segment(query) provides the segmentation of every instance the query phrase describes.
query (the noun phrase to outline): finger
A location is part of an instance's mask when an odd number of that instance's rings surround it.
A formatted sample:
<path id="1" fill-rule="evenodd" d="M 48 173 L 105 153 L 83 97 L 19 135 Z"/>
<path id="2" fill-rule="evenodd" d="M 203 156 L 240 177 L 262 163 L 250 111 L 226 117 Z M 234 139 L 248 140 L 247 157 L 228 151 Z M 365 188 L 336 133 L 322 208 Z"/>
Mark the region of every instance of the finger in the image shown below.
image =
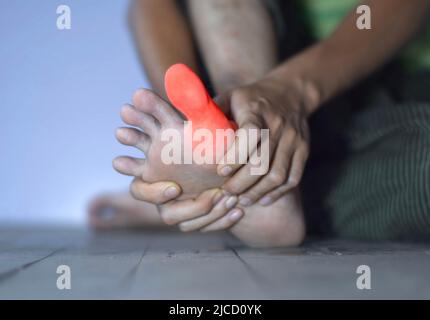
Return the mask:
<path id="1" fill-rule="evenodd" d="M 234 142 L 221 159 L 217 168 L 218 175 L 223 176 L 229 176 L 235 172 L 247 162 L 248 156 L 254 153 L 260 141 L 262 122 L 256 117 L 253 119 L 249 119 L 247 123 L 243 124 L 236 132 L 236 136 Z"/>
<path id="2" fill-rule="evenodd" d="M 206 232 L 212 232 L 217 231 L 226 230 L 230 228 L 240 221 L 244 214 L 243 210 L 239 208 L 234 208 L 234 209 L 230 211 L 224 216 L 218 220 L 201 229 L 200 231 L 205 233 Z"/>
<path id="3" fill-rule="evenodd" d="M 236 196 L 224 196 L 215 206 L 209 213 L 205 215 L 198 218 L 180 223 L 179 226 L 180 230 L 184 232 L 189 232 L 193 231 L 198 230 L 221 218 L 222 217 L 237 204 L 237 200 L 238 200 Z"/>
<path id="4" fill-rule="evenodd" d="M 180 195 L 182 191 L 179 185 L 173 182 L 165 182 L 147 183 L 140 179 L 136 177 L 133 181 L 130 187 L 130 191 L 132 195 L 135 199 L 149 202 L 155 204 L 162 204 L 167 202 L 176 198 Z"/>
<path id="5" fill-rule="evenodd" d="M 260 109 L 258 103 L 254 103 L 251 98 L 248 92 L 240 89 L 233 91 L 230 97 L 230 109 L 233 117 L 235 121 L 239 127 L 243 127 L 247 123 L 251 123 L 260 118 L 261 117 L 255 118 L 256 114 L 251 111 Z"/>
<path id="6" fill-rule="evenodd" d="M 272 204 L 287 193 L 291 191 L 292 190 L 289 185 L 284 184 L 272 191 L 267 194 L 258 201 L 259 204 L 263 206 L 268 206 Z"/>
<path id="7" fill-rule="evenodd" d="M 255 184 L 266 175 L 269 168 L 271 159 L 275 149 L 273 140 L 267 135 L 263 137 L 263 139 L 259 147 L 250 157 L 248 163 L 238 170 L 234 175 L 234 176 L 227 180 L 221 188 L 228 193 L 237 195 L 243 193 Z"/>
<path id="8" fill-rule="evenodd" d="M 290 168 L 289 176 L 287 182 L 287 183 L 290 188 L 291 189 L 297 187 L 300 182 L 303 175 L 306 163 L 309 156 L 309 149 L 308 145 L 303 143 L 297 150 L 294 155 L 293 157 L 292 164 Z"/>
<path id="9" fill-rule="evenodd" d="M 237 137 L 232 145 L 221 160 L 217 168 L 217 173 L 221 176 L 229 176 L 235 172 L 246 163 L 247 158 L 256 148 L 259 142 L 260 135 L 259 131 L 263 126 L 263 119 L 259 116 L 251 111 L 250 112 L 251 106 L 249 100 L 248 95 L 240 90 L 236 90 L 229 97 L 229 105 L 232 116 L 240 130 L 237 132 L 242 136 Z M 253 130 L 257 132 L 258 141 L 248 141 L 248 132 L 252 132 Z"/>
<path id="10" fill-rule="evenodd" d="M 239 201 L 241 205 L 247 206 L 251 205 L 261 198 L 266 194 L 284 184 L 287 179 L 288 169 L 294 153 L 294 144 L 295 135 L 292 131 L 288 131 L 280 137 L 278 146 L 275 152 L 275 154 L 269 173 L 243 194 L 240 197 Z"/>
<path id="11" fill-rule="evenodd" d="M 205 215 L 210 212 L 216 203 L 222 198 L 223 194 L 220 189 L 212 189 L 204 192 L 195 199 L 183 200 L 178 201 L 174 201 L 167 203 L 160 207 L 160 211 L 161 217 L 164 222 L 169 225 L 174 225 L 188 220 L 197 218 L 201 216 Z"/>
<path id="12" fill-rule="evenodd" d="M 293 164 L 291 168 L 290 172 L 294 171 L 297 175 L 293 178 L 288 178 L 287 182 L 274 190 L 268 193 L 263 197 L 259 200 L 259 204 L 264 206 L 268 206 L 276 201 L 281 197 L 292 190 L 297 187 L 303 175 L 304 170 L 307 158 L 308 158 L 308 148 L 304 147 L 301 152 L 297 151 L 293 158 Z"/>

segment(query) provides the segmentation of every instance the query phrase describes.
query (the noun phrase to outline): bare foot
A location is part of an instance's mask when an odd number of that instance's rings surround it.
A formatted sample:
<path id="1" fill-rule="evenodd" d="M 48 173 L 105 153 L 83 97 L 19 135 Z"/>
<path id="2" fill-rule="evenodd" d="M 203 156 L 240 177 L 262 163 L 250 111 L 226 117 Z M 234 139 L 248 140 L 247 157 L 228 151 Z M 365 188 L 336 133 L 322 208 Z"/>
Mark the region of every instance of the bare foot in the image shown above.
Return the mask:
<path id="1" fill-rule="evenodd" d="M 91 227 L 97 230 L 126 229 L 165 227 L 165 225 L 162 221 L 155 205 L 145 202 L 136 200 L 128 193 L 117 193 L 115 194 L 107 194 L 99 196 L 91 201 L 88 211 L 89 215 L 88 219 Z"/>
<path id="2" fill-rule="evenodd" d="M 139 159 L 128 157 L 119 157 L 114 160 L 113 165 L 116 170 L 123 174 L 139 177 L 148 182 L 167 181 L 173 181 L 180 185 L 183 191 L 181 199 L 194 197 L 198 195 L 201 191 L 219 187 L 222 183 L 224 179 L 216 174 L 216 164 L 205 164 L 201 165 L 191 164 L 184 164 L 166 165 L 162 160 L 162 149 L 168 143 L 161 140 L 161 135 L 163 130 L 174 129 L 181 133 L 182 141 L 184 141 L 184 120 L 180 114 L 166 102 L 149 90 L 141 89 L 136 92 L 133 98 L 133 105 L 125 105 L 121 112 L 121 117 L 126 124 L 137 127 L 143 131 L 133 128 L 119 128 L 117 131 L 117 139 L 123 144 L 136 147 L 142 151 L 145 155 L 145 159 Z M 183 144 L 182 150 L 186 149 Z"/>
<path id="3" fill-rule="evenodd" d="M 249 207 L 244 208 L 245 213 L 242 219 L 230 229 L 231 233 L 248 245 L 254 247 L 286 247 L 300 245 L 305 236 L 305 225 L 302 207 L 298 190 L 297 189 L 290 192 L 269 206 L 262 206 L 257 203 Z"/>
<path id="4" fill-rule="evenodd" d="M 152 182 L 163 181 L 176 181 L 183 189 L 185 197 L 194 197 L 205 190 L 220 187 L 224 180 L 216 174 L 216 165 L 198 165 L 194 164 L 182 165 L 165 165 L 161 159 L 161 150 L 164 145 L 160 138 L 162 130 L 170 128 L 182 130 L 183 126 L 183 119 L 171 106 L 149 90 L 138 90 L 133 99 L 134 106 L 128 105 L 124 107 L 121 114 L 124 121 L 128 124 L 142 129 L 145 133 L 133 128 L 121 128 L 117 133 L 118 140 L 126 145 L 135 146 L 146 154 L 146 159 L 137 159 L 129 157 L 120 157 L 114 160 L 114 166 L 120 173 L 141 177 L 146 181 Z M 304 223 L 301 205 L 297 189 L 277 201 L 272 205 L 263 207 L 258 204 L 244 208 L 245 215 L 230 231 L 248 245 L 257 247 L 280 246 L 293 246 L 302 242 L 304 235 Z"/>

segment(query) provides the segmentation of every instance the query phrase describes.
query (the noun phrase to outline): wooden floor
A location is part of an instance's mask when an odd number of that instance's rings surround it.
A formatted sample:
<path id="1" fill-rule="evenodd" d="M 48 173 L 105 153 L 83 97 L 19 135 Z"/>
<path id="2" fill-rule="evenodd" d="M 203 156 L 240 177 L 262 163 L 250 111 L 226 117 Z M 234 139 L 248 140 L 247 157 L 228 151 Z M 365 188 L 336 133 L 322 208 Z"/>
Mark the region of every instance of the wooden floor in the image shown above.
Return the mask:
<path id="1" fill-rule="evenodd" d="M 49 229 L 0 229 L 0 299 L 52 299 L 223 299 L 334 299 L 430 298 L 430 244 L 379 243 L 375 244 L 335 240 L 309 241 L 301 248 L 258 250 L 246 248 L 227 235 L 213 235 L 209 236 L 154 232 L 134 233 L 110 233 L 96 234 L 83 230 Z M 357 275 L 356 270 L 359 265 L 368 265 L 371 270 L 371 290 L 358 290 L 356 286 Z M 71 290 L 59 290 L 56 285 L 59 276 L 56 272 L 59 265 L 68 265 L 71 271 Z"/>

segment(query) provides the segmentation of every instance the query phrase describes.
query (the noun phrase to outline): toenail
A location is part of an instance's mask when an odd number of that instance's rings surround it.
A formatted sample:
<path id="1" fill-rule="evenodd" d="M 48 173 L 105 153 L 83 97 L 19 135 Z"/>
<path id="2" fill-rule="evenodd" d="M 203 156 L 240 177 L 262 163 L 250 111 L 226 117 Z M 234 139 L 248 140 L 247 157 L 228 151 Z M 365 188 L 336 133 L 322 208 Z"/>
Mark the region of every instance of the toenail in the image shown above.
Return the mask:
<path id="1" fill-rule="evenodd" d="M 123 141 L 125 141 L 125 142 L 130 140 L 130 135 L 129 137 L 128 131 L 123 128 L 118 128 L 116 132 L 116 134 L 117 138 Z"/>
<path id="2" fill-rule="evenodd" d="M 236 221 L 240 219 L 242 216 L 242 211 L 239 209 L 234 209 L 228 213 L 228 219 L 232 221 Z"/>
<path id="3" fill-rule="evenodd" d="M 270 197 L 267 196 L 263 197 L 261 200 L 260 198 L 259 204 L 264 205 L 262 206 L 270 205 L 268 204 L 272 203 L 273 199 Z"/>
<path id="4" fill-rule="evenodd" d="M 237 198 L 236 196 L 232 196 L 228 198 L 225 203 L 225 207 L 228 209 L 229 209 L 233 208 L 236 204 L 238 199 Z"/>
<path id="5" fill-rule="evenodd" d="M 222 171 L 220 171 L 222 176 L 226 176 L 230 174 L 232 172 L 232 168 L 228 166 L 225 167 L 220 170 Z"/>
<path id="6" fill-rule="evenodd" d="M 123 132 L 123 128 L 117 128 L 116 131 L 116 135 L 119 136 L 123 136 L 124 130 Z"/>
<path id="7" fill-rule="evenodd" d="M 164 191 L 164 195 L 169 198 L 173 198 L 179 195 L 179 190 L 178 192 L 177 188 L 173 187 L 169 187 Z"/>
<path id="8" fill-rule="evenodd" d="M 249 206 L 252 202 L 253 201 L 249 198 L 245 197 L 240 197 L 239 204 L 240 204 L 244 206 Z"/>

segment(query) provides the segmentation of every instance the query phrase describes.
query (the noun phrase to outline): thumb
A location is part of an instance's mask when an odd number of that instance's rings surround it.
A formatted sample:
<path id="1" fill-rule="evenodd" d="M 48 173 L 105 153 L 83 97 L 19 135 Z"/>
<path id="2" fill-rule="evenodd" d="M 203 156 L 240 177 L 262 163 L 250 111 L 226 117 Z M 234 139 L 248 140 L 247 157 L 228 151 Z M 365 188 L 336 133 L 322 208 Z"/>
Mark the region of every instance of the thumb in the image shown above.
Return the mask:
<path id="1" fill-rule="evenodd" d="M 130 187 L 130 191 L 132 195 L 135 199 L 148 202 L 159 205 L 174 199 L 178 197 L 182 192 L 181 187 L 174 182 L 163 182 L 149 183 L 145 182 L 141 179 L 135 178 L 132 183 Z"/>

